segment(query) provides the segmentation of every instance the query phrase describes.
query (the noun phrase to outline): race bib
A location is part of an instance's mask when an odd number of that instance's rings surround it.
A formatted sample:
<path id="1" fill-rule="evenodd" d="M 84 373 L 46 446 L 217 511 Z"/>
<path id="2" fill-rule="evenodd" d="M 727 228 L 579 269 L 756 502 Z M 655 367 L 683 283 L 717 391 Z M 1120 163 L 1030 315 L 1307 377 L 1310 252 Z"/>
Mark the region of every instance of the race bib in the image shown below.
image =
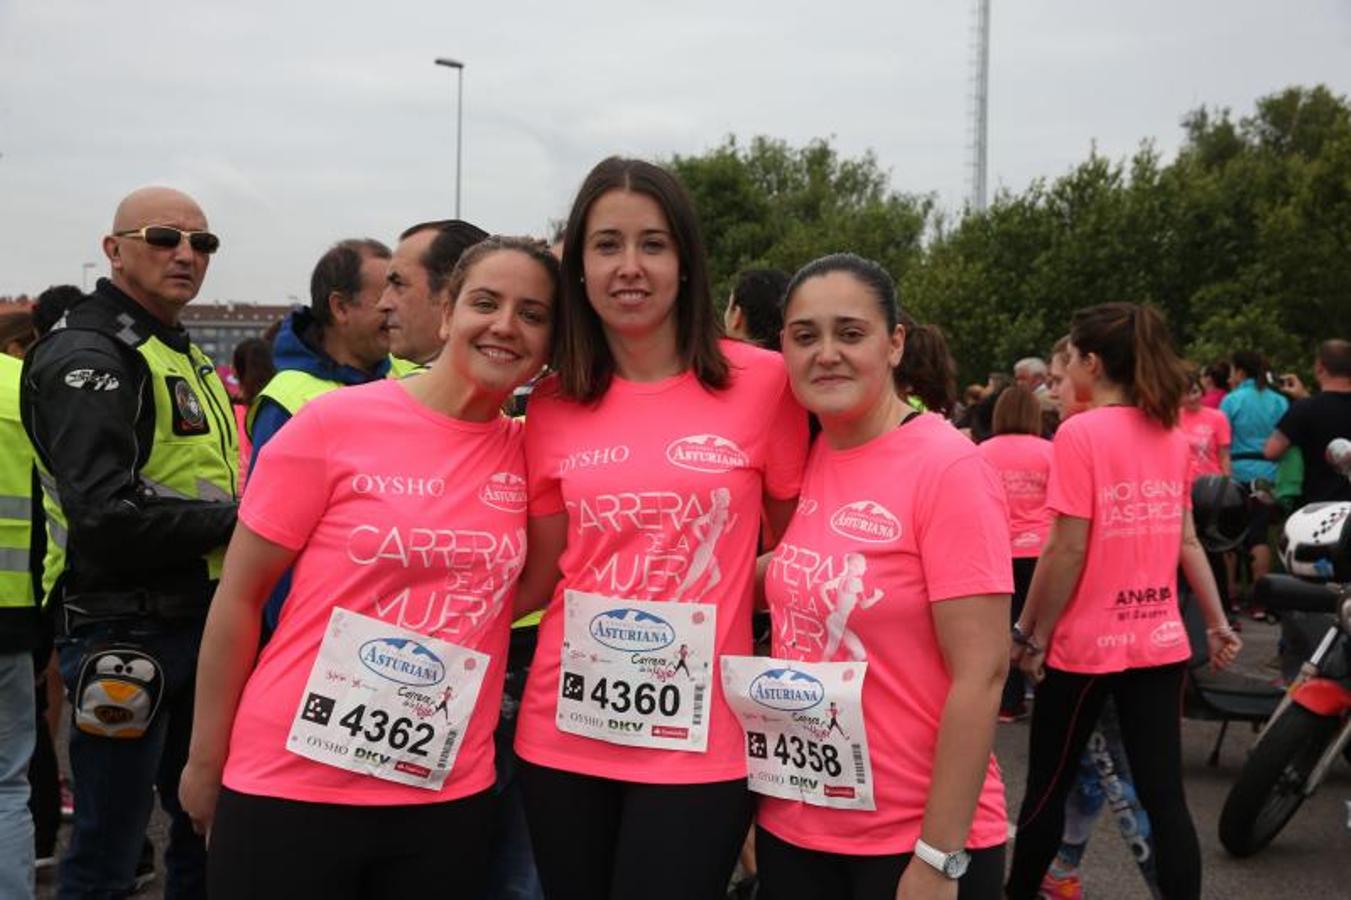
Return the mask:
<path id="1" fill-rule="evenodd" d="M 707 745 L 707 708 L 716 630 L 716 607 L 706 604 L 627 600 L 565 590 L 565 619 L 556 723 L 561 731 L 621 745 L 703 753 Z"/>
<path id="2" fill-rule="evenodd" d="M 802 662 L 763 657 L 722 656 L 721 667 L 724 696 L 745 731 L 749 788 L 757 793 L 824 807 L 870 811 L 875 809 L 874 787 L 861 699 L 867 662 Z"/>
<path id="3" fill-rule="evenodd" d="M 372 618 L 335 607 L 287 740 L 287 750 L 315 761 L 389 781 L 439 791 L 454 765 L 491 657 Z"/>

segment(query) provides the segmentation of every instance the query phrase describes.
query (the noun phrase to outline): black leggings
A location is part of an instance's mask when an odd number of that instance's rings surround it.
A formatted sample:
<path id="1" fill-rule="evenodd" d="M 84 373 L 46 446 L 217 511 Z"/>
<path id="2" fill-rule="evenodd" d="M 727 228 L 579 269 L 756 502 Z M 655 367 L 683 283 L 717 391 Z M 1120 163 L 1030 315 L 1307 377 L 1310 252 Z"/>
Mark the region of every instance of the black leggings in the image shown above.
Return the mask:
<path id="1" fill-rule="evenodd" d="M 240 793 L 222 788 L 208 847 L 207 875 L 208 895 L 214 900 L 260 900 L 322 897 L 326 900 L 381 898 L 408 900 L 415 897 L 478 898 L 486 875 L 494 802 L 491 790 L 449 802 L 398 806 L 358 806 L 300 802 Z"/>
<path id="2" fill-rule="evenodd" d="M 781 840 L 763 828 L 756 827 L 756 852 L 761 894 L 767 900 L 893 900 L 902 874 L 911 861 L 911 854 L 872 856 L 848 855 L 808 850 Z M 1002 845 L 971 851 L 968 870 L 958 883 L 958 900 L 999 900 L 1004 869 L 1004 849 Z"/>
<path id="3" fill-rule="evenodd" d="M 724 897 L 739 852 L 749 827 L 753 807 L 745 779 L 698 784 L 648 784 L 611 780 L 534 765 L 522 760 L 518 774 L 540 878 L 547 900 L 632 900 L 717 900 Z"/>
<path id="4" fill-rule="evenodd" d="M 1060 845 L 1064 826 L 1066 798 L 1075 781 L 1079 760 L 1108 695 L 1115 700 L 1123 743 L 1140 801 L 1149 817 L 1157 850 L 1156 860 L 1159 889 L 1170 900 L 1185 900 L 1200 897 L 1201 865 L 1197 835 L 1186 805 L 1181 772 L 1180 715 L 1184 663 L 1098 675 L 1071 673 L 1047 667 L 1045 680 L 1037 687 L 1031 726 L 1027 786 L 1019 815 L 1007 896 L 1013 900 L 1036 897 L 1042 880 Z"/>
<path id="5" fill-rule="evenodd" d="M 1010 610 L 1011 625 L 1017 622 L 1023 610 L 1037 562 L 1037 557 L 1013 558 L 1013 591 Z M 1002 695 L 1000 707 L 1000 712 L 1011 713 L 1025 707 L 1025 678 L 1018 666 L 1014 665 L 1009 668 Z"/>

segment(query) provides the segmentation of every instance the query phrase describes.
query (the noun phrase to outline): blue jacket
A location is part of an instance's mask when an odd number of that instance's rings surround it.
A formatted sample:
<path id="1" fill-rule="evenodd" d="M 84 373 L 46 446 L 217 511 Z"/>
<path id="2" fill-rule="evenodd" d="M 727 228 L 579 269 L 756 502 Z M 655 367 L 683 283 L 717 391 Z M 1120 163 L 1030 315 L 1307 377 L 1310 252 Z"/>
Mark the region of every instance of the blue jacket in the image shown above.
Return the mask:
<path id="1" fill-rule="evenodd" d="M 273 348 L 273 360 L 277 371 L 298 370 L 324 380 L 347 386 L 361 384 L 382 379 L 388 375 L 390 364 L 387 356 L 374 369 L 369 371 L 338 363 L 326 354 L 321 347 L 319 325 L 308 308 L 301 307 L 292 311 L 276 336 Z M 254 416 L 251 437 L 253 445 L 250 469 L 257 459 L 259 451 L 292 415 L 279 404 L 263 396 Z"/>
<path id="2" fill-rule="evenodd" d="M 319 325 L 308 308 L 300 307 L 291 312 L 274 340 L 273 357 L 277 371 L 296 370 L 345 386 L 361 384 L 385 378 L 391 365 L 387 356 L 370 372 L 336 362 L 322 350 Z M 253 418 L 252 437 L 253 444 L 250 472 L 254 472 L 260 450 L 291 417 L 291 412 L 263 395 Z M 275 629 L 281 608 L 290 589 L 291 573 L 289 568 L 278 581 L 265 607 L 264 617 L 267 634 Z"/>
<path id="3" fill-rule="evenodd" d="M 1260 478 L 1275 482 L 1278 463 L 1265 460 L 1262 455 L 1264 444 L 1289 406 L 1288 399 L 1273 389 L 1258 390 L 1253 379 L 1245 379 L 1221 401 L 1220 409 L 1230 419 L 1232 430 L 1231 456 L 1234 478 L 1244 482 Z"/>

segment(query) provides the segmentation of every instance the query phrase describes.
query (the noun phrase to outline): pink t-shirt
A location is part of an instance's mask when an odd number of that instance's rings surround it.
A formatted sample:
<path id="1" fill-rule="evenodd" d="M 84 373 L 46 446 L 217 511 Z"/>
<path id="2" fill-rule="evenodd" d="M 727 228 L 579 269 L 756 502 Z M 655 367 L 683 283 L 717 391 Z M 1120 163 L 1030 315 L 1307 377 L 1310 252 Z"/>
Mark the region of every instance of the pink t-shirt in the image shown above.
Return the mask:
<path id="1" fill-rule="evenodd" d="M 807 420 L 788 387 L 785 365 L 780 355 L 738 342 L 720 343 L 733 369 L 728 389 L 710 392 L 690 372 L 651 384 L 616 379 L 596 406 L 562 400 L 552 379 L 537 387 L 530 402 L 526 436 L 531 516 L 568 513 L 567 546 L 559 562 L 562 577 L 541 622 L 537 649 L 519 713 L 516 750 L 527 761 L 567 771 L 648 783 L 701 783 L 746 777 L 741 731 L 722 697 L 721 676 L 714 665 L 707 751 L 693 752 L 621 746 L 560 731 L 555 720 L 563 630 L 563 591 L 571 589 L 627 599 L 716 603 L 715 660 L 724 654 L 750 654 L 754 564 L 764 494 L 787 500 L 798 494 L 806 452 Z M 730 510 L 721 532 L 705 528 L 701 520 L 717 504 Z M 692 573 L 696 576 L 690 590 L 680 592 Z"/>
<path id="2" fill-rule="evenodd" d="M 310 403 L 262 449 L 238 517 L 265 539 L 297 551 L 290 592 L 275 632 L 246 684 L 233 726 L 223 784 L 239 792 L 303 801 L 363 805 L 415 804 L 451 800 L 485 790 L 494 782 L 493 732 L 500 708 L 511 605 L 524 551 L 527 500 L 521 425 L 504 417 L 485 423 L 462 422 L 431 411 L 410 396 L 402 382 L 384 381 L 334 391 Z M 440 791 L 397 784 L 317 762 L 286 751 L 286 739 L 335 605 L 489 655 L 492 659 L 455 764 Z"/>
<path id="3" fill-rule="evenodd" d="M 1186 436 L 1178 429 L 1166 430 L 1135 407 L 1111 406 L 1087 411 L 1064 422 L 1056 434 L 1048 503 L 1055 513 L 1089 520 L 1088 545 L 1083 570 L 1072 597 L 1055 626 L 1048 653 L 1048 664 L 1062 670 L 1083 673 L 1104 673 L 1173 663 L 1189 658 L 1190 652 L 1178 605 L 1176 575 L 1181 545 L 1184 511 L 1190 507 L 1190 449 Z"/>
<path id="4" fill-rule="evenodd" d="M 1232 431 L 1228 417 L 1217 409 L 1203 406 L 1194 411 L 1184 408 L 1180 411 L 1179 428 L 1186 434 L 1191 448 L 1194 478 L 1204 475 L 1222 475 L 1223 471 L 1220 464 L 1219 449 L 1230 447 Z"/>
<path id="5" fill-rule="evenodd" d="M 1052 514 L 1046 504 L 1046 493 L 1052 458 L 1052 442 L 1038 436 L 1022 434 L 1005 434 L 992 437 L 978 445 L 981 454 L 1000 475 L 1008 507 L 1013 558 L 1035 558 L 1040 556 L 1050 529 Z"/>
<path id="6" fill-rule="evenodd" d="M 911 853 L 921 829 L 943 709 L 951 683 L 933 624 L 931 603 L 974 595 L 1011 593 L 1012 579 L 1005 502 L 997 475 L 966 438 L 938 416 L 924 415 L 861 446 L 838 452 L 819 439 L 812 450 L 798 509 L 767 570 L 765 584 L 773 622 L 773 656 L 783 659 L 814 661 L 868 660 L 862 698 L 877 803 L 874 812 L 832 809 L 767 796 L 759 798 L 759 823 L 781 839 L 808 849 L 855 855 Z M 980 849 L 1005 843 L 1007 833 L 1004 791 L 997 763 L 992 754 L 966 846 Z M 840 576 L 847 571 L 856 577 L 848 608 Z"/>

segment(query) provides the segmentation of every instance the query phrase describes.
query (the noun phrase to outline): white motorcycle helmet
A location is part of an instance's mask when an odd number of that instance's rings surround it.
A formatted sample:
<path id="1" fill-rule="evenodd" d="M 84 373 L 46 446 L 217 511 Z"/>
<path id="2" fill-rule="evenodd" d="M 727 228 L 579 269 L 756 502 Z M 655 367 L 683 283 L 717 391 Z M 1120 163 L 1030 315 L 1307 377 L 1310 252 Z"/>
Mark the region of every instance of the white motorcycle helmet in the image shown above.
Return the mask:
<path id="1" fill-rule="evenodd" d="M 1351 581 L 1351 502 L 1342 501 L 1309 504 L 1295 511 L 1288 517 L 1278 544 L 1282 563 L 1289 574 L 1314 580 L 1344 582 Z"/>

